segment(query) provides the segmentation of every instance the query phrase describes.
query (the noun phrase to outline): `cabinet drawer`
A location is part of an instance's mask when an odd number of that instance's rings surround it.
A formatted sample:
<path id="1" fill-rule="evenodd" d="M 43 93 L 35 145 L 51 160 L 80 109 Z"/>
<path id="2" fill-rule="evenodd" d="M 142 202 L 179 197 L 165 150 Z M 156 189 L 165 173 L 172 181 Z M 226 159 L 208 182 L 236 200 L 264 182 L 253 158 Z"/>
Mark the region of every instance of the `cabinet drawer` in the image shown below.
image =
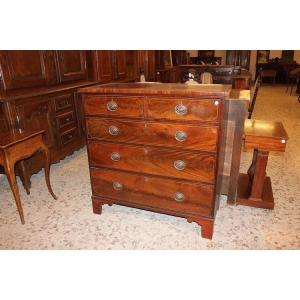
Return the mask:
<path id="1" fill-rule="evenodd" d="M 167 123 L 130 121 L 122 121 L 110 119 L 87 118 L 87 132 L 88 138 L 93 138 L 111 141 L 153 145 L 168 147 L 183 148 L 188 149 L 210 151 L 216 151 L 217 147 L 218 131 L 218 126 L 208 126 L 208 127 L 192 125 Z"/>
<path id="2" fill-rule="evenodd" d="M 87 95 L 89 96 L 84 96 L 84 109 L 86 115 L 100 115 L 112 117 L 112 116 L 121 117 L 134 117 L 139 118 L 143 117 L 143 97 L 123 97 L 95 96 L 91 96 Z"/>
<path id="3" fill-rule="evenodd" d="M 181 182 L 169 179 L 160 178 L 156 178 L 149 176 L 137 175 L 129 173 L 102 169 L 90 168 L 93 193 L 95 195 L 123 201 L 129 204 L 142 205 L 155 208 L 184 213 L 199 214 L 206 216 L 212 215 L 213 199 L 213 194 L 214 186 L 206 184 Z"/>
<path id="4" fill-rule="evenodd" d="M 60 135 L 61 139 L 61 141 L 62 145 L 66 145 L 68 143 L 73 141 L 77 139 L 78 135 L 77 128 L 73 128 L 65 132 Z"/>
<path id="5" fill-rule="evenodd" d="M 159 149 L 157 148 L 137 146 L 131 146 L 127 145 L 93 142 L 89 142 L 88 146 L 90 162 L 90 165 L 110 168 L 163 176 L 189 180 L 201 181 L 209 183 L 214 183 L 215 169 L 216 161 L 215 156 L 211 154 L 187 151 Z"/>
<path id="6" fill-rule="evenodd" d="M 159 99 L 151 98 L 147 100 L 148 105 L 147 112 L 147 117 L 155 119 L 165 119 L 183 121 L 194 121 L 217 122 L 219 119 L 219 109 L 221 101 L 216 99 L 215 100 L 211 99 L 192 100 L 184 99 Z"/>
<path id="7" fill-rule="evenodd" d="M 59 129 L 63 128 L 69 125 L 74 124 L 74 112 L 72 111 L 69 112 L 58 116 L 56 116 Z"/>
<path id="8" fill-rule="evenodd" d="M 71 92 L 70 94 L 60 95 L 62 96 L 57 96 L 55 99 L 55 111 L 59 111 L 64 109 L 69 108 L 73 106 L 73 95 Z"/>

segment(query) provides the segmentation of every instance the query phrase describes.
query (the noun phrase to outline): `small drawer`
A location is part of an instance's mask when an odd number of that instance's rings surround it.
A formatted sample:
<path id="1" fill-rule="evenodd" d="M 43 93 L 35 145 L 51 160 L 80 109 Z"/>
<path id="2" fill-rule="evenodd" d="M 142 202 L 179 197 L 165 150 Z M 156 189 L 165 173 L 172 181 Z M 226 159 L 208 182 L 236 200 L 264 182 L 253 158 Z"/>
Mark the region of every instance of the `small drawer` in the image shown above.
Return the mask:
<path id="1" fill-rule="evenodd" d="M 77 132 L 77 128 L 73 128 L 73 129 L 67 131 L 61 134 L 61 141 L 62 145 L 66 145 L 66 144 L 75 140 L 76 140 L 77 136 L 78 136 Z"/>
<path id="2" fill-rule="evenodd" d="M 218 126 L 203 126 L 169 123 L 148 122 L 132 121 L 122 121 L 110 119 L 87 118 L 87 134 L 88 138 L 98 139 L 117 142 L 122 142 L 161 146 L 175 148 L 182 148 L 196 150 L 210 151 L 214 152 L 217 150 L 218 132 Z"/>
<path id="3" fill-rule="evenodd" d="M 215 179 L 216 159 L 214 155 L 206 153 L 177 150 L 169 150 L 150 147 L 125 145 L 123 144 L 94 142 L 90 141 L 88 145 L 89 156 L 91 165 L 128 171 L 151 174 L 161 176 L 189 180 L 200 181 L 208 183 L 214 183 Z"/>
<path id="4" fill-rule="evenodd" d="M 92 186 L 93 194 L 105 198 L 115 199 L 128 204 L 143 206 L 151 209 L 151 207 L 180 213 L 200 214 L 204 216 L 211 216 L 213 209 L 213 197 L 214 185 L 203 184 L 199 183 L 190 183 L 155 177 L 139 175 L 135 174 L 104 169 L 90 168 Z"/>
<path id="5" fill-rule="evenodd" d="M 216 100 L 208 99 L 198 99 L 200 100 L 183 99 L 151 98 L 147 100 L 148 105 L 147 108 L 147 117 L 155 119 L 161 119 L 181 121 L 194 121 L 215 122 L 219 121 L 219 110 L 221 104 L 221 100 L 215 99 Z"/>
<path id="6" fill-rule="evenodd" d="M 74 124 L 74 112 L 73 111 L 57 116 L 57 121 L 59 129 L 61 129 L 69 125 Z"/>
<path id="7" fill-rule="evenodd" d="M 114 116 L 119 117 L 132 117 L 139 118 L 143 117 L 143 97 L 126 97 L 104 96 L 95 96 L 85 95 L 83 99 L 84 106 L 84 110 L 86 115 Z"/>
<path id="8" fill-rule="evenodd" d="M 66 95 L 57 96 L 55 99 L 55 110 L 56 112 L 64 109 L 69 108 L 73 106 L 73 94 L 64 94 Z"/>

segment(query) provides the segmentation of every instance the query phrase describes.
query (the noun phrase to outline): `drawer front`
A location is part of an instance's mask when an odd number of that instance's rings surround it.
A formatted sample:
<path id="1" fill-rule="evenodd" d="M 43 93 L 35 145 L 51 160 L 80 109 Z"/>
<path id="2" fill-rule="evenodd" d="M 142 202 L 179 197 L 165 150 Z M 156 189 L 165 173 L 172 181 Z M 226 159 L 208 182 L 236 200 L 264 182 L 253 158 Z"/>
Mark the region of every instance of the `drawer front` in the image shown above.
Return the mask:
<path id="1" fill-rule="evenodd" d="M 78 135 L 77 128 L 73 128 L 65 132 L 60 135 L 61 139 L 62 146 L 63 145 L 65 145 L 77 139 Z"/>
<path id="2" fill-rule="evenodd" d="M 92 96 L 86 95 L 83 100 L 85 113 L 87 115 L 96 115 L 112 117 L 114 116 L 119 117 L 134 117 L 139 118 L 143 117 L 143 97 L 120 97 L 98 96 Z"/>
<path id="3" fill-rule="evenodd" d="M 220 100 L 212 100 L 208 99 L 196 100 L 172 99 L 148 99 L 147 102 L 148 103 L 147 110 L 147 117 L 155 119 L 165 119 L 183 121 L 194 121 L 217 122 L 219 119 L 219 114 Z"/>
<path id="4" fill-rule="evenodd" d="M 162 123 L 154 122 L 122 121 L 110 119 L 101 119 L 91 118 L 87 120 L 87 132 L 88 138 L 95 138 L 110 141 L 154 145 L 167 147 L 209 151 L 216 151 L 217 147 L 218 131 L 218 126 L 210 126 L 208 127 L 182 124 Z"/>
<path id="5" fill-rule="evenodd" d="M 166 179 L 139 175 L 123 172 L 102 169 L 90 168 L 92 184 L 93 194 L 103 197 L 107 197 L 112 199 L 119 200 L 137 205 L 145 205 L 150 207 L 169 210 L 183 213 L 200 214 L 204 216 L 211 216 L 213 204 L 213 195 L 214 185 L 195 183 L 188 183 Z"/>
<path id="6" fill-rule="evenodd" d="M 57 96 L 55 99 L 55 110 L 56 112 L 64 109 L 73 107 L 73 95 L 71 92 L 70 94 L 60 95 L 62 96 Z"/>
<path id="7" fill-rule="evenodd" d="M 91 165 L 136 172 L 145 173 L 162 176 L 213 183 L 215 182 L 215 170 L 216 160 L 213 154 L 194 152 L 175 150 L 169 150 L 138 146 L 133 146 L 118 144 L 101 143 L 95 142 L 89 142 L 88 146 Z"/>
<path id="8" fill-rule="evenodd" d="M 74 124 L 75 121 L 74 116 L 74 112 L 73 111 L 57 116 L 57 121 L 59 129 L 61 129 L 69 125 Z"/>

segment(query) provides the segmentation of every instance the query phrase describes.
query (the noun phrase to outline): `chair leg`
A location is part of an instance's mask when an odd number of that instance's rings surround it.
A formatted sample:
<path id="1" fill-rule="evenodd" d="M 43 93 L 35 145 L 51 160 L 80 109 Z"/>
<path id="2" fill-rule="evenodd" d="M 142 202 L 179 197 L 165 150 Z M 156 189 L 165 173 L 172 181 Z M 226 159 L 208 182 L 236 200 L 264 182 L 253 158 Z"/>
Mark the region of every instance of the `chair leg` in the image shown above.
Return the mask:
<path id="1" fill-rule="evenodd" d="M 56 201 L 57 199 L 57 198 L 52 189 L 50 181 L 50 174 L 49 176 L 50 170 L 50 152 L 47 146 L 42 142 L 41 149 L 44 153 L 45 157 L 45 163 L 44 167 L 45 171 L 45 178 L 47 186 L 49 192 Z"/>
<path id="2" fill-rule="evenodd" d="M 18 188 L 16 180 L 16 177 L 14 169 L 14 163 L 13 163 L 8 160 L 6 160 L 4 165 L 4 169 L 6 174 L 12 191 L 15 199 L 16 204 L 22 224 L 25 224 L 24 216 L 21 202 Z"/>

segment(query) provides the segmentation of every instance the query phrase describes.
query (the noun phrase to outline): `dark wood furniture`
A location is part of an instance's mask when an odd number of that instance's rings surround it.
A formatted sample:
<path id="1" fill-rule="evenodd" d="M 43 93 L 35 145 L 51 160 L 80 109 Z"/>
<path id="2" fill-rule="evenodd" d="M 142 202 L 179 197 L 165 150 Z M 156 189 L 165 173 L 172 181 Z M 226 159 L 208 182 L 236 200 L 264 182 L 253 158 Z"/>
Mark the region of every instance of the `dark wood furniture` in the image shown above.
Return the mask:
<path id="1" fill-rule="evenodd" d="M 50 151 L 51 163 L 56 162 L 83 146 L 85 142 L 81 98 L 77 91 L 79 87 L 87 86 L 97 82 L 89 80 L 86 58 L 86 51 L 76 50 L 72 51 L 36 50 L 28 51 L 0 51 L 0 66 L 1 70 L 0 89 L 0 132 L 10 132 L 21 130 L 29 131 L 36 130 L 45 130 L 44 141 Z M 42 168 L 44 164 L 43 156 L 39 154 L 33 156 L 25 161 L 29 176 Z M 18 163 L 16 170 L 18 174 L 20 169 Z"/>
<path id="2" fill-rule="evenodd" d="M 239 66 L 242 68 L 249 70 L 251 50 L 227 50 L 226 53 L 226 64 L 230 65 Z"/>
<path id="3" fill-rule="evenodd" d="M 44 131 L 40 130 L 41 131 L 10 132 L 4 133 L 0 133 L 0 165 L 4 166 L 4 169 L 14 196 L 22 224 L 25 223 L 23 211 L 15 175 L 15 164 L 20 160 L 22 177 L 28 195 L 30 192 L 30 183 L 25 164 L 23 160 L 33 155 L 38 151 L 43 153 L 44 158 L 43 163 L 44 163 L 46 184 L 50 193 L 54 199 L 57 199 L 52 190 L 50 183 L 49 170 L 50 172 L 50 153 L 42 138 Z"/>
<path id="4" fill-rule="evenodd" d="M 244 70 L 243 71 L 239 68 L 235 69 L 234 65 L 205 65 L 189 64 L 187 65 L 181 65 L 174 67 L 161 69 L 157 69 L 157 76 L 156 81 L 171 83 L 183 82 L 184 75 L 192 70 L 200 75 L 204 72 L 208 72 L 212 74 L 213 78 L 213 83 L 218 84 L 233 84 L 233 87 L 237 89 L 249 89 L 251 84 L 251 75 L 248 71 Z"/>
<path id="5" fill-rule="evenodd" d="M 269 69 L 265 69 L 260 72 L 261 79 L 261 83 L 263 83 L 264 78 L 269 78 L 271 79 L 273 84 L 275 83 L 276 79 L 277 71 L 275 70 Z"/>
<path id="6" fill-rule="evenodd" d="M 293 87 L 296 82 L 296 86 L 298 86 L 298 84 L 300 76 L 300 67 L 299 67 L 290 71 L 288 75 L 288 80 L 286 92 L 288 92 L 289 87 L 290 89 L 290 95 L 292 95 Z"/>
<path id="7" fill-rule="evenodd" d="M 266 170 L 269 152 L 271 151 L 280 152 L 284 152 L 288 138 L 287 134 L 281 122 L 271 122 L 256 120 L 246 120 L 245 125 L 245 135 L 244 144 L 246 149 L 254 149 L 252 163 L 247 173 L 248 174 L 240 174 L 238 185 L 238 189 L 237 204 L 255 207 L 259 208 L 272 209 L 274 208 L 274 201 L 270 177 L 266 177 Z"/>
<path id="8" fill-rule="evenodd" d="M 190 221 L 194 221 L 202 226 L 202 237 L 212 238 L 214 220 L 218 206 L 218 196 L 221 192 L 223 164 L 224 166 L 226 131 L 224 117 L 224 102 L 230 99 L 230 86 L 220 85 L 202 85 L 190 86 L 182 84 L 141 83 L 123 84 L 119 83 L 79 89 L 83 94 L 84 109 L 86 120 L 89 161 L 92 189 L 93 212 L 101 214 L 102 204 L 120 204 L 183 217 Z"/>
<path id="9" fill-rule="evenodd" d="M 16 129 L 31 130 L 45 130 L 45 142 L 51 153 L 51 163 L 57 162 L 81 147 L 85 144 L 85 128 L 83 120 L 81 96 L 78 92 L 78 88 L 100 83 L 115 81 L 134 81 L 138 79 L 138 73 L 141 68 L 145 71 L 146 80 L 155 80 L 155 59 L 154 50 L 97 50 L 93 51 L 73 50 L 54 50 L 6 51 L 2 50 L 0 56 L 0 132 L 12 131 Z M 30 175 L 40 170 L 43 165 L 43 157 L 38 154 L 25 161 Z M 17 163 L 17 174 L 20 169 Z"/>

